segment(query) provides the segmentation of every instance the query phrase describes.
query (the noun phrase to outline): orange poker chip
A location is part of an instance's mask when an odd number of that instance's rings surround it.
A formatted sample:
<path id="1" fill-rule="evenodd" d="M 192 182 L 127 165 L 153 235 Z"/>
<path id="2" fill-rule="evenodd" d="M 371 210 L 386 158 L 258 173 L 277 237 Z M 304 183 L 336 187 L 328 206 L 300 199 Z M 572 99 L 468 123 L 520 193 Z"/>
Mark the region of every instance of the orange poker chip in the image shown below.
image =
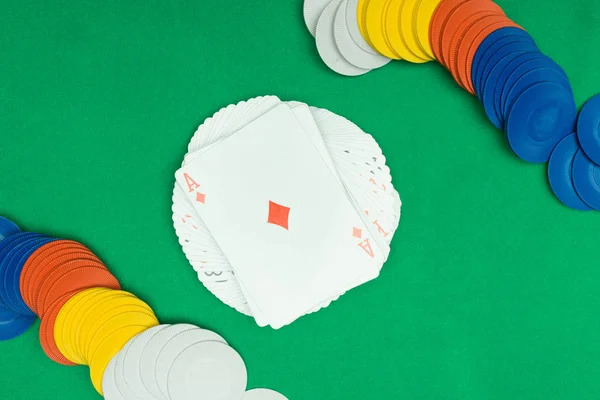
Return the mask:
<path id="1" fill-rule="evenodd" d="M 73 366 L 77 365 L 66 358 L 60 351 L 57 346 L 54 336 L 54 331 L 55 323 L 59 313 L 67 301 L 80 291 L 74 291 L 63 295 L 51 304 L 41 321 L 39 334 L 39 338 L 43 351 L 49 358 L 57 363 L 67 366 Z"/>
<path id="2" fill-rule="evenodd" d="M 31 282 L 27 288 L 28 292 L 27 291 L 28 300 L 31 304 L 32 310 L 37 313 L 41 310 L 37 310 L 37 298 L 40 288 L 47 276 L 55 270 L 60 268 L 63 265 L 74 260 L 88 260 L 98 262 L 98 261 L 93 260 L 85 253 L 78 252 L 80 253 L 69 253 L 59 256 L 55 259 L 53 258 L 49 258 L 37 269 L 37 273 L 32 276 Z"/>
<path id="3" fill-rule="evenodd" d="M 26 297 L 24 300 L 33 311 L 38 313 L 37 306 L 37 297 L 40 287 L 48 275 L 61 266 L 70 261 L 86 259 L 92 259 L 89 255 L 79 250 L 74 251 L 70 250 L 59 250 L 41 261 L 33 267 L 32 273 L 28 280 L 26 281 L 24 289 Z"/>
<path id="4" fill-rule="evenodd" d="M 450 69 L 451 65 L 449 61 L 450 54 L 452 50 L 451 46 L 452 40 L 455 36 L 461 36 L 465 33 L 458 31 L 459 26 L 472 15 L 482 12 L 488 12 L 499 15 L 505 15 L 501 8 L 493 2 L 488 0 L 481 0 L 477 1 L 470 1 L 462 3 L 453 10 L 446 21 L 444 28 L 441 35 L 441 63 Z"/>
<path id="5" fill-rule="evenodd" d="M 450 49 L 449 56 L 447 60 L 447 67 L 455 80 L 462 88 L 466 90 L 466 86 L 462 80 L 460 79 L 459 70 L 463 66 L 458 63 L 458 54 L 466 33 L 474 24 L 483 19 L 492 16 L 498 16 L 494 12 L 488 11 L 482 11 L 472 15 L 463 21 L 461 25 L 457 29 L 457 34 L 455 34 L 450 45 Z"/>
<path id="6" fill-rule="evenodd" d="M 47 265 L 57 258 L 75 253 L 81 258 L 94 258 L 99 261 L 96 256 L 92 253 L 84 246 L 76 242 L 68 241 L 57 241 L 45 246 L 34 253 L 28 260 L 23 269 L 20 279 L 20 283 L 21 293 L 24 300 L 30 307 L 34 300 L 35 291 L 33 289 L 40 277 L 49 271 L 49 266 Z"/>
<path id="7" fill-rule="evenodd" d="M 67 246 L 79 247 L 83 248 L 83 245 L 73 241 L 67 240 L 58 240 L 46 244 L 34 251 L 25 263 L 21 272 L 19 281 L 22 298 L 27 301 L 28 294 L 27 290 L 31 277 L 39 262 L 45 259 L 51 254 L 59 248 Z"/>
<path id="8" fill-rule="evenodd" d="M 63 265 L 71 261 L 82 260 L 89 260 L 97 263 L 101 263 L 96 257 L 87 252 L 80 250 L 74 250 L 66 249 L 57 251 L 50 256 L 44 259 L 40 259 L 39 263 L 34 267 L 25 288 L 27 299 L 25 300 L 28 306 L 35 312 L 37 307 L 37 295 L 42 284 L 48 275 Z"/>
<path id="9" fill-rule="evenodd" d="M 429 36 L 430 40 L 430 44 L 435 57 L 439 61 L 441 60 L 442 44 L 442 34 L 447 20 L 450 16 L 453 10 L 461 4 L 470 1 L 482 1 L 480 0 L 443 0 L 436 9 L 431 19 Z"/>
<path id="10" fill-rule="evenodd" d="M 65 294 L 75 290 L 79 291 L 95 287 L 101 287 L 116 290 L 120 290 L 120 285 L 116 278 L 104 267 L 86 266 L 74 269 L 66 272 L 57 279 L 48 290 L 44 298 L 41 298 L 38 306 L 42 312 L 44 316 L 47 308 Z"/>
<path id="11" fill-rule="evenodd" d="M 508 19 L 506 16 L 498 15 L 490 15 L 484 16 L 474 22 L 466 28 L 463 36 L 457 44 L 456 55 L 456 71 L 459 84 L 472 94 L 474 94 L 474 89 L 470 83 L 470 79 L 472 62 L 473 57 L 470 57 L 470 64 L 468 59 L 470 50 L 481 31 L 487 27 L 496 25 L 501 26 L 507 23 Z M 481 43 L 475 45 L 475 52 Z"/>
<path id="12" fill-rule="evenodd" d="M 475 54 L 480 45 L 488 35 L 497 30 L 506 27 L 520 27 L 504 15 L 499 16 L 492 16 L 481 20 L 476 23 L 468 30 L 458 51 L 458 60 L 457 58 L 459 76 L 465 87 L 471 94 L 476 94 L 472 82 L 472 65 Z"/>
<path id="13" fill-rule="evenodd" d="M 34 303 L 39 316 L 42 317 L 45 310 L 45 299 L 56 282 L 64 275 L 83 267 L 93 267 L 106 269 L 102 263 L 94 260 L 87 260 L 77 259 L 75 260 L 71 260 L 58 265 L 40 281 Z"/>

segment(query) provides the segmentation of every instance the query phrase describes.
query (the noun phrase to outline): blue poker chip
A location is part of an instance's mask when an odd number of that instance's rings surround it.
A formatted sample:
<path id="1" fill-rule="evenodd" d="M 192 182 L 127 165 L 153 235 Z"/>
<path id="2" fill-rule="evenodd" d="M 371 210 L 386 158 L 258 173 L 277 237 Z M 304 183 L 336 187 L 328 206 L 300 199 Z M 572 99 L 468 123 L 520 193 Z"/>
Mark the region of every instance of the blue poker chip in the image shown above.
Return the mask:
<path id="1" fill-rule="evenodd" d="M 600 166 L 596 164 L 587 156 L 583 150 L 579 150 L 574 158 L 573 167 L 573 180 L 575 188 L 578 194 L 584 202 L 595 210 L 600 211 Z"/>
<path id="2" fill-rule="evenodd" d="M 13 273 L 12 263 L 14 255 L 21 249 L 28 244 L 40 239 L 40 237 L 28 235 L 20 235 L 21 237 L 11 241 L 9 245 L 4 247 L 0 252 L 0 300 L 8 307 L 15 311 L 19 311 L 18 309 L 12 308 L 8 298 L 9 294 L 13 289 L 12 287 L 8 287 L 5 285 L 6 281 L 6 274 L 12 275 Z"/>
<path id="3" fill-rule="evenodd" d="M 21 243 L 26 240 L 39 237 L 44 237 L 44 235 L 36 233 L 28 232 L 20 232 L 12 235 L 1 241 L 0 242 L 0 262 L 1 264 L 7 254 L 11 251 L 13 247 Z"/>
<path id="4" fill-rule="evenodd" d="M 533 163 L 547 162 L 552 151 L 563 138 L 574 131 L 577 114 L 576 104 L 572 93 L 567 87 L 555 82 L 542 82 L 534 85 L 527 89 L 517 98 L 509 112 L 506 127 L 509 144 L 516 155 L 525 161 Z"/>
<path id="5" fill-rule="evenodd" d="M 0 241 L 0 263 L 2 262 L 7 253 L 11 250 L 13 246 L 29 238 L 36 237 L 40 237 L 44 235 L 28 232 L 18 232 Z"/>
<path id="6" fill-rule="evenodd" d="M 2 253 L 2 257 L 0 260 L 0 299 L 5 306 L 18 313 L 18 310 L 12 307 L 9 302 L 8 297 L 8 293 L 13 289 L 5 285 L 5 278 L 7 274 L 12 274 L 11 265 L 11 261 L 15 252 L 19 250 L 24 244 L 32 240 L 35 240 L 35 238 L 28 238 L 21 241 L 16 239 L 11 245 L 6 247 Z"/>
<path id="7" fill-rule="evenodd" d="M 587 156 L 595 163 L 600 165 L 600 93 L 586 102 L 580 112 L 577 123 L 577 133 L 580 144 Z"/>
<path id="8" fill-rule="evenodd" d="M 0 341 L 4 341 L 13 339 L 25 333 L 35 322 L 37 318 L 33 316 L 26 316 L 15 312 L 0 304 Z"/>
<path id="9" fill-rule="evenodd" d="M 12 274 L 8 273 L 8 270 L 4 278 L 4 286 L 8 289 L 7 304 L 14 309 L 19 311 L 23 314 L 30 315 L 35 315 L 31 309 L 27 306 L 22 297 L 20 287 L 20 279 L 21 273 L 25 264 L 31 255 L 37 250 L 45 245 L 58 239 L 48 237 L 44 238 L 36 239 L 31 243 L 21 249 L 13 258 Z"/>
<path id="10" fill-rule="evenodd" d="M 495 52 L 482 64 L 481 72 L 479 76 L 479 82 L 477 94 L 480 101 L 483 97 L 483 92 L 488 78 L 493 68 L 495 68 L 500 61 L 506 57 L 511 55 L 515 56 L 522 53 L 539 51 L 534 43 L 521 37 L 515 38 L 507 38 L 506 40 L 495 42 L 499 46 Z"/>
<path id="11" fill-rule="evenodd" d="M 478 91 L 481 83 L 480 76 L 483 69 L 488 63 L 488 59 L 497 51 L 497 49 L 508 43 L 519 39 L 529 41 L 534 44 L 535 43 L 532 37 L 522 29 L 514 27 L 504 27 L 493 32 L 484 39 L 477 49 L 474 56 L 471 70 L 472 82 L 476 91 Z"/>
<path id="12" fill-rule="evenodd" d="M 577 193 L 573 181 L 573 176 L 572 172 L 574 159 L 577 152 L 580 148 L 576 135 L 573 133 L 561 140 L 552 153 L 548 165 L 548 176 L 550 185 L 557 198 L 564 204 L 570 208 L 582 211 L 588 211 L 592 210 L 581 198 Z"/>
<path id="13" fill-rule="evenodd" d="M 559 71 L 566 78 L 567 76 L 564 70 L 552 59 L 544 55 L 527 61 L 520 65 L 511 73 L 507 79 L 501 94 L 500 98 L 501 114 L 505 119 L 511 106 L 518 95 L 515 97 L 515 91 L 511 91 L 515 84 L 526 74 L 538 69 L 553 69 Z M 512 96 L 509 100 L 509 96 L 512 92 Z"/>
<path id="14" fill-rule="evenodd" d="M 6 293 L 6 289 L 4 289 L 3 284 L 5 260 L 7 259 L 7 255 L 17 246 L 26 241 L 35 238 L 45 237 L 40 234 L 28 232 L 19 232 L 8 237 L 0 242 L 0 276 L 3 280 L 0 280 L 0 299 L 2 299 L 5 306 L 8 306 L 4 300 Z"/>
<path id="15" fill-rule="evenodd" d="M 516 99 L 527 89 L 537 84 L 547 82 L 552 82 L 557 83 L 568 89 L 571 94 L 574 93 L 568 79 L 561 71 L 551 68 L 539 68 L 530 71 L 522 75 L 515 83 L 509 91 L 507 96 L 505 109 L 509 112 Z"/>
<path id="16" fill-rule="evenodd" d="M 20 228 L 14 223 L 6 218 L 4 217 L 0 217 L 0 241 L 1 241 L 6 238 L 17 233 L 21 232 Z"/>
<path id="17" fill-rule="evenodd" d="M 19 312 L 12 309 L 0 299 L 0 341 L 10 340 L 19 336 L 28 330 L 35 322 L 37 317 L 33 315 L 24 315 Z M 10 250 L 24 241 L 33 238 L 43 236 L 38 234 L 26 232 L 21 232 L 19 228 L 11 222 L 4 218 L 0 218 L 0 228 L 3 238 L 0 242 L 0 263 L 3 262 Z M 1 284 L 0 288 L 4 288 Z"/>
<path id="18" fill-rule="evenodd" d="M 538 51 L 530 52 L 522 53 L 511 59 L 502 71 L 496 80 L 496 86 L 493 93 L 494 103 L 494 114 L 500 121 L 501 126 L 503 129 L 505 120 L 503 112 L 502 93 L 509 82 L 510 78 L 515 71 L 527 62 L 541 58 L 548 57 Z M 484 90 L 484 99 L 485 97 L 485 88 Z"/>
<path id="19" fill-rule="evenodd" d="M 480 70 L 483 60 L 490 56 L 490 50 L 498 40 L 504 40 L 508 37 L 516 38 L 520 37 L 533 42 L 533 38 L 529 35 L 523 29 L 515 27 L 506 27 L 494 31 L 487 36 L 480 44 L 475 53 L 472 64 L 472 76 L 473 84 L 476 83 L 474 78 Z"/>
<path id="20" fill-rule="evenodd" d="M 515 59 L 522 59 L 523 56 L 532 57 L 541 53 L 534 51 L 523 51 L 519 52 L 512 52 L 506 55 L 493 64 L 494 66 L 487 75 L 482 86 L 481 93 L 481 100 L 488 118 L 496 128 L 503 129 L 504 125 L 504 118 L 498 112 L 497 105 L 501 90 L 506 82 L 506 78 L 503 78 L 504 71 L 508 68 Z"/>
<path id="21" fill-rule="evenodd" d="M 482 86 L 485 80 L 485 74 L 489 73 L 489 69 L 494 67 L 494 59 L 499 56 L 501 57 L 509 53 L 510 48 L 520 52 L 527 51 L 535 51 L 537 48 L 535 44 L 520 36 L 507 36 L 497 41 L 489 47 L 482 57 L 477 70 L 473 76 L 472 79 L 475 91 L 478 97 L 481 98 Z"/>
<path id="22" fill-rule="evenodd" d="M 20 276 L 24 265 L 33 252 L 42 246 L 57 239 L 46 237 L 41 237 L 28 240 L 14 247 L 12 251 L 7 256 L 4 262 L 8 262 L 6 269 L 1 263 L 0 266 L 0 280 L 1 278 L 6 291 L 2 299 L 8 307 L 24 315 L 28 315 L 35 316 L 34 312 L 28 307 L 21 296 L 20 285 Z"/>

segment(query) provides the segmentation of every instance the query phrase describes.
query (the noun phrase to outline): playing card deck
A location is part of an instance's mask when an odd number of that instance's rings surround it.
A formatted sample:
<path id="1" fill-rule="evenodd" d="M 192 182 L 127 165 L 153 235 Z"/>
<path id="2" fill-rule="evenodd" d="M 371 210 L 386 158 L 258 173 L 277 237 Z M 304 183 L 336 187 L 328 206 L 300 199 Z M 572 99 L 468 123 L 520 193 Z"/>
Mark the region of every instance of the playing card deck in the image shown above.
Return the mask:
<path id="1" fill-rule="evenodd" d="M 400 199 L 391 182 L 391 177 L 380 148 L 372 137 L 347 120 L 325 110 L 313 108 L 298 102 L 283 103 L 276 96 L 265 96 L 224 108 L 199 127 L 190 144 L 181 169 L 177 171 L 173 199 L 173 222 L 184 252 L 205 286 L 225 303 L 256 319 L 257 324 L 278 329 L 304 315 L 325 307 L 347 291 L 377 277 L 389 253 L 389 245 L 400 218 Z"/>

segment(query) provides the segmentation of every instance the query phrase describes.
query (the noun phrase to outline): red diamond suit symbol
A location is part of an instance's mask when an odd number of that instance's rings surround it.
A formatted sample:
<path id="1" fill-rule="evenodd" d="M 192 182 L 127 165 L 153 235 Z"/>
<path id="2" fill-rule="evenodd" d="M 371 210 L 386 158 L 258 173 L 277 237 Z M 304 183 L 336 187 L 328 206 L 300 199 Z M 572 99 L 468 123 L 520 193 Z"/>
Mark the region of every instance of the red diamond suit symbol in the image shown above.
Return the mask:
<path id="1" fill-rule="evenodd" d="M 289 229 L 289 218 L 290 208 L 276 203 L 269 200 L 269 208 L 268 223 L 280 226 L 287 230 Z"/>

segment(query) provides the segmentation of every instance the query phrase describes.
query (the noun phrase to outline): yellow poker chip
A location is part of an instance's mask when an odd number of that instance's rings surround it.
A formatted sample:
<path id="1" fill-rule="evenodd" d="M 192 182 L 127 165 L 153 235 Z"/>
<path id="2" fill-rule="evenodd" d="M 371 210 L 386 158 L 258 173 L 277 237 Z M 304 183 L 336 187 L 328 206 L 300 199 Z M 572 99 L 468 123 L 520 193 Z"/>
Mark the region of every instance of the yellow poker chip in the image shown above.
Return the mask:
<path id="1" fill-rule="evenodd" d="M 90 307 L 102 301 L 103 298 L 109 297 L 113 297 L 115 290 L 103 288 L 89 289 L 86 295 L 80 297 L 74 305 L 72 310 L 69 314 L 69 318 L 67 319 L 68 329 L 64 330 L 62 339 L 65 345 L 71 351 L 71 356 L 77 364 L 86 364 L 86 361 L 79 352 L 77 345 L 80 333 L 79 330 L 83 319 Z M 120 291 L 115 291 L 123 295 L 125 295 Z"/>
<path id="2" fill-rule="evenodd" d="M 93 360 L 95 353 L 98 349 L 101 343 L 113 333 L 129 326 L 146 326 L 150 327 L 158 324 L 158 321 L 155 315 L 142 308 L 137 308 L 139 309 L 124 312 L 115 316 L 105 323 L 95 332 L 93 337 L 89 340 L 87 355 L 88 360 Z"/>
<path id="3" fill-rule="evenodd" d="M 399 24 L 404 42 L 410 51 L 419 59 L 421 63 L 431 61 L 435 58 L 429 56 L 420 46 L 418 43 L 418 39 L 415 33 L 414 24 L 415 15 L 418 10 L 416 6 L 419 0 L 403 0 L 400 12 L 400 24 Z"/>
<path id="4" fill-rule="evenodd" d="M 82 298 L 79 304 L 75 309 L 72 317 L 74 330 L 73 328 L 69 337 L 64 339 L 65 343 L 69 344 L 73 350 L 74 354 L 81 364 L 86 364 L 87 361 L 79 349 L 79 345 L 82 333 L 82 327 L 86 319 L 88 314 L 95 306 L 103 303 L 107 299 L 113 299 L 119 297 L 135 297 L 131 294 L 123 291 L 109 290 L 105 290 L 105 291 L 94 293 L 84 298 Z"/>
<path id="5" fill-rule="evenodd" d="M 402 58 L 392 50 L 388 41 L 385 26 L 385 12 L 391 0 L 371 0 L 367 2 L 365 17 L 366 17 L 365 26 L 367 35 L 370 40 L 369 44 L 381 54 L 389 58 L 398 60 Z"/>
<path id="6" fill-rule="evenodd" d="M 69 337 L 64 339 L 65 343 L 71 347 L 74 357 L 77 358 L 79 363 L 84 364 L 88 364 L 88 360 L 85 358 L 85 354 L 81 351 L 80 345 L 84 331 L 84 325 L 91 322 L 88 318 L 89 315 L 96 306 L 100 306 L 107 301 L 110 301 L 119 297 L 134 297 L 130 294 L 122 291 L 109 290 L 109 291 L 91 295 L 82 300 L 79 306 L 73 314 L 72 323 L 73 328 Z"/>
<path id="7" fill-rule="evenodd" d="M 93 305 L 83 318 L 81 323 L 78 327 L 78 334 L 76 338 L 76 348 L 79 352 L 79 354 L 86 362 L 89 366 L 89 358 L 87 358 L 87 351 L 89 347 L 89 343 L 91 339 L 101 325 L 109 320 L 114 314 L 113 310 L 132 305 L 144 303 L 134 296 L 121 295 L 103 298 L 98 304 Z"/>
<path id="8" fill-rule="evenodd" d="M 430 25 L 434 12 L 443 0 L 417 0 L 416 11 L 413 15 L 414 18 L 413 25 L 414 32 L 416 36 L 418 44 L 421 48 L 430 58 L 435 59 L 433 51 L 431 47 L 429 31 L 430 31 Z"/>
<path id="9" fill-rule="evenodd" d="M 144 321 L 148 320 L 155 320 L 156 316 L 149 308 L 137 306 L 126 306 L 110 311 L 110 317 L 102 317 L 102 323 L 94 326 L 90 331 L 90 335 L 84 345 L 85 354 L 87 360 L 91 360 L 99 341 L 100 341 L 113 331 L 126 326 L 133 325 L 144 325 Z"/>
<path id="10" fill-rule="evenodd" d="M 83 350 L 83 343 L 87 343 L 87 337 L 90 332 L 91 327 L 106 310 L 124 304 L 123 298 L 126 304 L 127 299 L 136 298 L 129 293 L 121 291 L 112 291 L 109 293 L 104 293 L 89 299 L 82 306 L 74 322 L 75 330 L 73 337 L 73 346 L 81 359 L 83 359 L 85 364 L 89 363 Z"/>
<path id="11" fill-rule="evenodd" d="M 90 305 L 94 304 L 100 299 L 104 297 L 111 296 L 113 290 L 102 288 L 104 289 L 99 289 L 89 290 L 85 296 L 81 296 L 73 306 L 72 310 L 69 314 L 70 325 L 70 329 L 63 331 L 63 337 L 62 339 L 68 349 L 70 349 L 71 355 L 76 361 L 79 364 L 86 364 L 86 360 L 79 353 L 76 343 L 77 343 L 79 333 L 79 329 L 83 316 Z"/>
<path id="12" fill-rule="evenodd" d="M 64 338 L 69 336 L 72 328 L 71 317 L 73 310 L 80 300 L 88 294 L 88 290 L 84 290 L 70 298 L 63 306 L 57 315 L 54 326 L 54 340 L 58 349 L 62 355 L 70 361 L 78 364 L 72 355 Z"/>
<path id="13" fill-rule="evenodd" d="M 98 294 L 109 290 L 110 289 L 98 288 L 91 288 L 76 294 L 67 301 L 58 313 L 54 326 L 54 340 L 61 354 L 70 361 L 77 364 L 83 364 L 83 361 L 73 352 L 73 348 L 70 340 L 74 325 L 73 322 L 73 318 L 83 301 L 90 296 Z"/>
<path id="14" fill-rule="evenodd" d="M 400 56 L 400 58 L 413 63 L 422 63 L 426 61 L 418 57 L 407 47 L 400 24 L 400 14 L 405 0 L 388 0 L 388 4 L 385 15 L 385 29 L 390 45 L 394 52 Z"/>
<path id="15" fill-rule="evenodd" d="M 97 392 L 102 395 L 102 379 L 106 368 L 112 359 L 133 337 L 158 324 L 158 321 L 156 325 L 148 326 L 130 326 L 117 330 L 107 337 L 105 339 L 98 347 L 94 354 L 94 358 L 90 362 L 90 377 L 93 385 Z"/>
<path id="16" fill-rule="evenodd" d="M 144 303 L 139 300 L 139 302 L 133 302 L 131 298 L 124 304 L 116 304 L 106 309 L 102 314 L 97 316 L 93 322 L 93 324 L 88 325 L 85 331 L 82 331 L 81 342 L 84 350 L 89 349 L 89 345 L 99 330 L 107 323 L 117 316 L 124 313 L 131 312 L 141 312 L 150 315 L 154 315 L 153 311 Z M 84 352 L 84 357 L 88 352 Z"/>

